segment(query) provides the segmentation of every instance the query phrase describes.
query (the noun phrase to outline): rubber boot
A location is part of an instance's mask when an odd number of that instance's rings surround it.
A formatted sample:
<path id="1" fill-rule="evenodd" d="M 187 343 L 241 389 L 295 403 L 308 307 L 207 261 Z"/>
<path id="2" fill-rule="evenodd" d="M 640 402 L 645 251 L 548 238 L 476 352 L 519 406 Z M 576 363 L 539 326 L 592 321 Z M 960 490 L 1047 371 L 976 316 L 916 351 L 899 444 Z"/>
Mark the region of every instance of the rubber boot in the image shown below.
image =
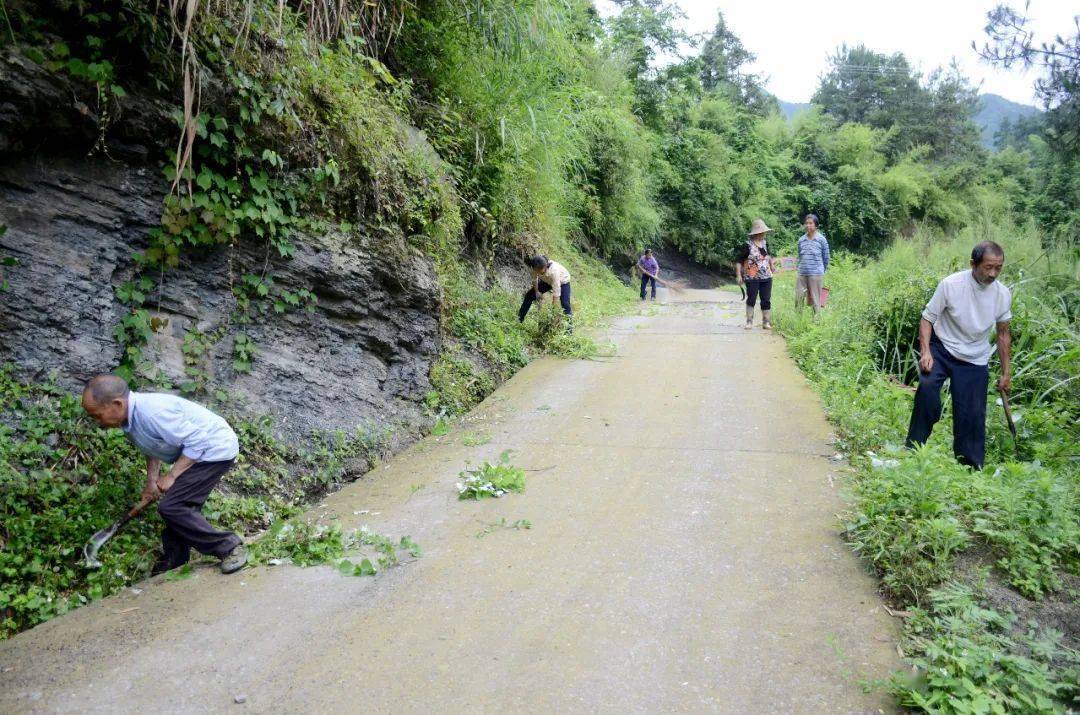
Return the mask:
<path id="1" fill-rule="evenodd" d="M 762 325 L 763 329 L 767 330 L 771 330 L 771 309 L 767 310 L 762 310 Z"/>
<path id="2" fill-rule="evenodd" d="M 746 308 L 746 323 L 744 327 L 746 329 L 751 329 L 753 320 L 754 312 L 754 307 L 747 305 Z"/>

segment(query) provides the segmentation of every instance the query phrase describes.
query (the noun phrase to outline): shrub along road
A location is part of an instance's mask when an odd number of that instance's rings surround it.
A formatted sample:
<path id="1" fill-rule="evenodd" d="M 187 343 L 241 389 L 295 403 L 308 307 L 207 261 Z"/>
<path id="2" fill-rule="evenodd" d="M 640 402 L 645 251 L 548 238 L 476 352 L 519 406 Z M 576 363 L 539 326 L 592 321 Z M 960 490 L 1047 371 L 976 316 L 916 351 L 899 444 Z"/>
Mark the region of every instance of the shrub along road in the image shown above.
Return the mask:
<path id="1" fill-rule="evenodd" d="M 443 437 L 430 437 L 314 508 L 310 517 L 351 527 L 363 524 L 394 538 L 408 534 L 424 548 L 423 556 L 369 578 L 344 578 L 334 568 L 259 567 L 225 578 L 207 564 L 182 581 L 157 578 L 0 643 L 0 711 L 217 711 L 240 701 L 258 711 L 611 711 L 870 712 L 892 708 L 886 695 L 860 686 L 897 668 L 896 629 L 876 593 L 876 584 L 838 537 L 839 478 L 829 465 L 829 430 L 818 400 L 787 356 L 782 339 L 759 330 L 744 332 L 737 295 L 689 290 L 682 300 L 618 320 L 611 331 L 618 356 L 596 361 L 540 360 L 528 366 Z M 467 462 L 493 461 L 508 448 L 513 463 L 528 470 L 526 492 L 478 502 L 458 502 L 455 484 Z M 533 528 L 504 528 L 520 520 Z"/>

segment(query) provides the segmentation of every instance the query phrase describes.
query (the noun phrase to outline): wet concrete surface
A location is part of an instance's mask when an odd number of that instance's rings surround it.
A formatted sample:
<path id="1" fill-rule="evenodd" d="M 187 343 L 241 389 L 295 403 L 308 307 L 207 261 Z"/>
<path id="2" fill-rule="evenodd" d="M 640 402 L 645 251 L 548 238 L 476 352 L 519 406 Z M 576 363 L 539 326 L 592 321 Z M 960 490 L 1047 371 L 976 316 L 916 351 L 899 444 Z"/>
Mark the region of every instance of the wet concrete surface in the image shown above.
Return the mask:
<path id="1" fill-rule="evenodd" d="M 332 568 L 262 567 L 226 577 L 207 564 L 187 580 L 168 582 L 159 577 L 0 643 L 0 712 L 496 712 L 595 712 L 868 713 L 893 710 L 888 696 L 864 685 L 899 666 L 894 645 L 898 630 L 875 592 L 876 583 L 837 536 L 841 477 L 830 462 L 829 429 L 817 398 L 786 355 L 782 339 L 760 330 L 744 331 L 737 294 L 689 291 L 615 322 L 608 333 L 618 349 L 615 357 L 588 361 L 539 360 L 520 372 L 445 436 L 430 437 L 313 508 L 312 517 L 419 541 L 424 556 L 370 578 L 343 577 Z M 458 502 L 454 485 L 466 464 L 495 459 L 506 449 L 528 474 L 526 493 L 483 502 Z M 486 529 L 501 521 L 530 520 L 532 529 Z"/>

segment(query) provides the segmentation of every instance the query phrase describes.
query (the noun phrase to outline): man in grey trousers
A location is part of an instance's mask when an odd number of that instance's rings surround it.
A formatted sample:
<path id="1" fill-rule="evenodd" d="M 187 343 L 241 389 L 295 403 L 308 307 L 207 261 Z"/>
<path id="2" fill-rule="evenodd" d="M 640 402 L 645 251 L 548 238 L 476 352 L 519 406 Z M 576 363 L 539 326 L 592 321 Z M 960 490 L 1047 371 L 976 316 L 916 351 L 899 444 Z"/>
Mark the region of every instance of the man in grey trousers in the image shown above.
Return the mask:
<path id="1" fill-rule="evenodd" d="M 240 570 L 247 563 L 247 554 L 240 537 L 233 533 L 213 529 L 200 510 L 212 490 L 234 463 L 239 451 L 237 436 L 225 420 L 202 406 L 171 394 L 133 392 L 122 378 L 114 375 L 98 375 L 88 382 L 83 392 L 82 403 L 87 413 L 103 428 L 122 427 L 128 438 L 147 458 L 147 480 L 142 495 L 148 501 L 159 500 L 158 511 L 166 525 L 162 535 L 162 556 L 154 566 L 153 574 L 174 569 L 188 562 L 192 546 L 201 553 L 221 558 L 221 572 L 228 574 Z M 163 462 L 172 465 L 166 474 L 160 474 Z"/>

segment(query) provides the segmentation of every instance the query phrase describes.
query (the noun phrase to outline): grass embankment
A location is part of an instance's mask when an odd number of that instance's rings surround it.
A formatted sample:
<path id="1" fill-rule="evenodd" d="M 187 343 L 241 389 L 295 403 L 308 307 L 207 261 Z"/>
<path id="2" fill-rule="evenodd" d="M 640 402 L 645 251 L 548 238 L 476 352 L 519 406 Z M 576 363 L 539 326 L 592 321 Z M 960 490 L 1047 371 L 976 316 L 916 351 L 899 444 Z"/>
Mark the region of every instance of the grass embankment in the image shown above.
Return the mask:
<path id="1" fill-rule="evenodd" d="M 790 352 L 820 393 L 853 468 L 851 509 L 844 515 L 845 534 L 855 550 L 875 567 L 891 600 L 912 614 L 906 618 L 903 649 L 915 670 L 895 676 L 889 685 L 903 706 L 934 712 L 1060 712 L 1080 707 L 1080 660 L 1077 653 L 1080 575 L 1080 464 L 1077 460 L 1077 421 L 1080 416 L 1080 346 L 1077 324 L 1080 302 L 1076 252 L 1044 249 L 1033 231 L 989 231 L 966 230 L 951 241 L 924 234 L 894 243 L 875 261 L 842 256 L 834 261 L 826 282 L 832 291 L 827 309 L 818 320 L 792 312 L 792 279 L 786 276 L 777 288 L 777 325 L 788 340 Z M 1013 407 L 1019 433 L 1017 452 L 994 394 L 989 394 L 987 464 L 981 472 L 959 466 L 951 455 L 951 427 L 948 410 L 925 448 L 910 452 L 902 449 L 917 375 L 912 350 L 921 311 L 941 277 L 966 267 L 971 245 L 984 238 L 994 238 L 1005 246 L 1007 260 L 1002 280 L 1013 289 Z M 992 385 L 999 371 L 992 361 Z"/>

